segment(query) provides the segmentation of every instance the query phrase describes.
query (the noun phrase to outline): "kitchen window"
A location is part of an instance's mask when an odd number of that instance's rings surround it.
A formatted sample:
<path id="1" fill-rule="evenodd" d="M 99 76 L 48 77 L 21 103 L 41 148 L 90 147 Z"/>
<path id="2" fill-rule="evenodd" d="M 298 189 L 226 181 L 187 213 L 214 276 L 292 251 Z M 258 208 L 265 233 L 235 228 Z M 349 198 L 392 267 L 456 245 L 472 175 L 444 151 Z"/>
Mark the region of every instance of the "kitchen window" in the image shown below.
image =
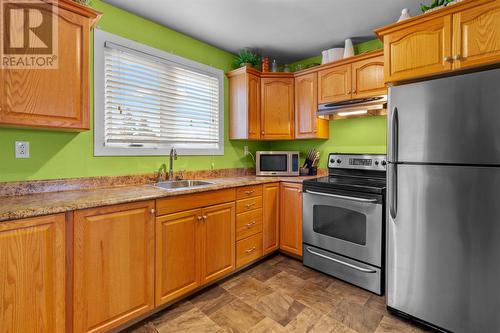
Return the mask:
<path id="1" fill-rule="evenodd" d="M 224 155 L 223 71 L 96 29 L 94 35 L 94 88 L 95 107 L 94 130 L 94 152 L 96 156 L 149 155 L 167 155 L 173 145 L 181 155 Z"/>

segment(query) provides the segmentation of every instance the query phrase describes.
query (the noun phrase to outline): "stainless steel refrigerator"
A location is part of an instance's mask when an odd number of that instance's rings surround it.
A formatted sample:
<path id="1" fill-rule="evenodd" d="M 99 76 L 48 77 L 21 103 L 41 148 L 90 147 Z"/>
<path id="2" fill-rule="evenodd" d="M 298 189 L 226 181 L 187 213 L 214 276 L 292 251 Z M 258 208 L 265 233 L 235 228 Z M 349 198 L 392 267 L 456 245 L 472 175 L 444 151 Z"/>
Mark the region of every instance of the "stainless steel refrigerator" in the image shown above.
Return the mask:
<path id="1" fill-rule="evenodd" d="M 500 332 L 500 68 L 481 72 L 393 87 L 389 91 L 388 136 L 389 140 L 387 247 L 387 303 L 389 307 L 443 329 L 455 332 Z"/>

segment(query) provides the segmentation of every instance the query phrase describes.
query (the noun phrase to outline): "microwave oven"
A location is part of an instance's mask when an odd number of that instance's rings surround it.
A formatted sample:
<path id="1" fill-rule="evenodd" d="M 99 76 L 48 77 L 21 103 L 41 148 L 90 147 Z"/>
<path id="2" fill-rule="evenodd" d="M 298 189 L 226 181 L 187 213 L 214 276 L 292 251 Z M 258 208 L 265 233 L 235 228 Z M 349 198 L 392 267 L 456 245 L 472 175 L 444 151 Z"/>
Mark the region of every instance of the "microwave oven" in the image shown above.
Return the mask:
<path id="1" fill-rule="evenodd" d="M 257 151 L 256 156 L 256 176 L 299 176 L 299 151 Z"/>

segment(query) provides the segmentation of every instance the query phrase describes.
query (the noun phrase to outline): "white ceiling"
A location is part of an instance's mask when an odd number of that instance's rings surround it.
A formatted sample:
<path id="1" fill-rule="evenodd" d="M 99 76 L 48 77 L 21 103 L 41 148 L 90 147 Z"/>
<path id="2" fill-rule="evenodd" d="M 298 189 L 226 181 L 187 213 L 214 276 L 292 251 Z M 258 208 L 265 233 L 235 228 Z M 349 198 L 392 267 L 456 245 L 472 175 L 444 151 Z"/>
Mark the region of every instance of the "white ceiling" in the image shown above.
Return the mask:
<path id="1" fill-rule="evenodd" d="M 104 0 L 108 3 L 147 18 L 168 27 L 233 53 L 237 53 L 239 49 L 247 47 L 284 62 L 291 62 L 319 54 L 322 50 L 335 46 L 342 46 L 345 38 L 351 37 L 355 43 L 375 38 L 372 30 L 398 20 L 402 8 L 408 7 L 412 15 L 419 14 L 419 0 L 240 0 Z"/>

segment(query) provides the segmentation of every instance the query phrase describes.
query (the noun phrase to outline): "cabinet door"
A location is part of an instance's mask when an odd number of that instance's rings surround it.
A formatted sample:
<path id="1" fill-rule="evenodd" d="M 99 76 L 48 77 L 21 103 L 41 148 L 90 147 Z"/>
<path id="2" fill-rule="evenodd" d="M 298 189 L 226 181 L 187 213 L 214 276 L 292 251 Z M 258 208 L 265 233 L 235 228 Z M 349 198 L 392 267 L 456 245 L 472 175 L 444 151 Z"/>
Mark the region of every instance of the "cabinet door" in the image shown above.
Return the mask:
<path id="1" fill-rule="evenodd" d="M 231 272 L 235 269 L 235 204 L 234 202 L 205 208 L 202 211 L 203 222 L 202 227 L 202 284 L 204 284 L 221 277 Z"/>
<path id="2" fill-rule="evenodd" d="M 295 78 L 295 136 L 297 139 L 304 138 L 314 138 L 316 135 L 318 127 L 317 112 L 318 107 L 317 90 L 317 73 L 311 73 Z"/>
<path id="3" fill-rule="evenodd" d="M 351 99 L 351 64 L 339 66 L 319 71 L 318 74 L 318 103 L 320 104 L 346 100 Z"/>
<path id="4" fill-rule="evenodd" d="M 65 285 L 66 267 L 65 244 L 65 214 L 60 214 L 29 219 L 0 223 L 0 332 L 65 332 Z"/>
<path id="5" fill-rule="evenodd" d="M 156 306 L 166 303 L 179 297 L 200 286 L 201 233 L 202 213 L 201 209 L 196 209 L 164 216 L 156 218 Z"/>
<path id="6" fill-rule="evenodd" d="M 383 55 L 376 57 L 356 62 L 352 64 L 352 96 L 354 99 L 387 94 L 387 90 L 385 86 L 384 77 L 384 56 Z"/>
<path id="7" fill-rule="evenodd" d="M 247 85 L 248 95 L 247 99 L 248 117 L 248 138 L 256 140 L 260 139 L 261 126 L 260 115 L 260 102 L 261 104 L 260 95 L 260 78 L 256 75 L 248 74 Z"/>
<path id="8" fill-rule="evenodd" d="M 280 249 L 287 252 L 295 255 L 302 256 L 302 184 L 292 183 L 282 183 L 280 191 Z"/>
<path id="9" fill-rule="evenodd" d="M 84 130 L 89 129 L 89 45 L 90 23 L 89 19 L 59 7 L 58 12 L 58 69 L 6 69 L 0 70 L 0 124 L 73 130 Z M 43 15 L 52 15 L 51 13 L 43 11 Z"/>
<path id="10" fill-rule="evenodd" d="M 451 34 L 451 15 L 447 15 L 416 24 L 389 34 L 384 37 L 385 77 L 386 82 L 390 82 L 415 78 L 442 73 L 451 70 L 451 43 L 452 39 Z"/>
<path id="11" fill-rule="evenodd" d="M 453 68 L 456 69 L 486 64 L 495 63 L 500 61 L 500 1 L 494 1 L 483 5 L 472 7 L 466 10 L 461 11 L 453 15 L 453 38 L 454 42 L 453 49 Z"/>
<path id="12" fill-rule="evenodd" d="M 279 248 L 279 183 L 273 183 L 269 184 L 263 184 L 263 189 L 263 255 L 273 252 Z"/>
<path id="13" fill-rule="evenodd" d="M 154 201 L 147 201 L 78 211 L 74 212 L 74 245 L 73 249 L 74 261 L 74 332 L 86 332 L 107 331 L 141 315 L 154 308 Z"/>
<path id="14" fill-rule="evenodd" d="M 293 139 L 294 113 L 294 89 L 293 78 L 261 78 L 261 85 L 262 97 L 261 104 L 261 138 L 270 140 L 277 139 Z"/>

